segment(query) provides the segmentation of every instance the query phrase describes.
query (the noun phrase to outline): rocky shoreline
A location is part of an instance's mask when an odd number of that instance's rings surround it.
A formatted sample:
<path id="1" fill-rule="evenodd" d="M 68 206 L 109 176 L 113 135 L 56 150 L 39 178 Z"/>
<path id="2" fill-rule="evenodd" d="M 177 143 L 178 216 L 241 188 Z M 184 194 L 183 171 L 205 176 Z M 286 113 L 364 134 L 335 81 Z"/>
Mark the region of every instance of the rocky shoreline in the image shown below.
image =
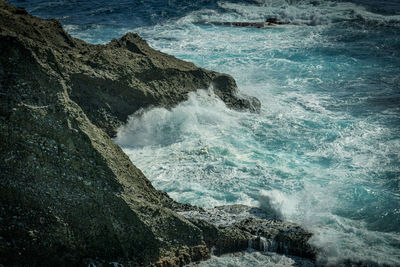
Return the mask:
<path id="1" fill-rule="evenodd" d="M 85 266 L 92 260 L 100 266 L 112 261 L 122 262 L 129 266 L 177 266 L 208 259 L 212 251 L 217 255 L 245 250 L 250 247 L 257 250 L 270 251 L 315 259 L 317 250 L 306 243 L 312 235 L 297 225 L 269 218 L 262 210 L 243 206 L 218 207 L 213 211 L 174 202 L 166 193 L 156 190 L 142 173 L 112 140 L 117 128 L 126 122 L 128 116 L 141 109 L 156 106 L 171 108 L 187 98 L 189 92 L 212 86 L 215 93 L 231 108 L 256 112 L 260 111 L 260 103 L 256 98 L 239 94 L 235 81 L 231 76 L 203 69 L 150 48 L 137 34 L 128 34 L 105 45 L 88 44 L 67 34 L 58 21 L 41 19 L 30 15 L 22 8 L 16 8 L 4 1 L 0 0 L 0 171 L 0 266 Z M 222 214 L 229 224 L 219 222 L 215 214 Z"/>

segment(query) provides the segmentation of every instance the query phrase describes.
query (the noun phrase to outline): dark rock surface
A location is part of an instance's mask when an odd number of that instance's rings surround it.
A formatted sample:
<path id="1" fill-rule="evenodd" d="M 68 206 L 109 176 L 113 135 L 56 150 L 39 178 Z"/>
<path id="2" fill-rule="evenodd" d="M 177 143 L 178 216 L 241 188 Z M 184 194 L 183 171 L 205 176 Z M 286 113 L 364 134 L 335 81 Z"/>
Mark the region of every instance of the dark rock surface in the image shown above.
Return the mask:
<path id="1" fill-rule="evenodd" d="M 272 17 L 271 18 L 267 18 L 265 22 L 261 21 L 255 22 L 256 21 L 248 22 L 243 22 L 237 21 L 233 22 L 217 21 L 199 21 L 195 24 L 206 25 L 225 26 L 236 27 L 257 28 L 278 29 L 277 25 L 287 25 L 287 24 L 303 26 L 314 26 L 311 24 L 304 23 L 288 22 L 282 21 L 276 18 Z"/>
<path id="2" fill-rule="evenodd" d="M 67 35 L 58 21 L 39 19 L 0 0 L 0 266 L 83 266 L 91 259 L 99 263 L 113 261 L 123 262 L 135 266 L 172 266 L 207 259 L 213 246 L 218 253 L 238 251 L 247 248 L 250 240 L 256 240 L 259 231 L 266 237 L 272 231 L 246 227 L 254 223 L 241 220 L 234 226 L 226 227 L 193 217 L 186 218 L 176 212 L 203 211 L 203 209 L 174 202 L 167 194 L 155 189 L 142 173 L 110 138 L 118 126 L 125 122 L 128 116 L 140 108 L 155 106 L 171 107 L 186 99 L 188 92 L 213 84 L 215 92 L 229 107 L 257 111 L 260 107 L 258 100 L 250 97 L 239 98 L 234 80 L 230 76 L 205 70 L 152 49 L 137 35 L 129 34 L 106 45 L 91 45 Z M 304 243 L 308 237 L 302 236 Z"/>
<path id="3" fill-rule="evenodd" d="M 311 259 L 315 259 L 317 251 L 314 247 L 310 246 L 308 242 L 312 235 L 299 226 L 295 224 L 275 219 L 273 214 L 266 213 L 263 209 L 241 205 L 230 205 L 226 206 L 222 206 L 211 209 L 194 210 L 177 212 L 192 222 L 205 232 L 209 231 L 214 228 L 221 231 L 215 231 L 215 235 L 209 233 L 206 237 L 215 236 L 214 240 L 205 240 L 209 245 L 216 244 L 214 252 L 217 255 L 229 252 L 242 250 L 246 248 L 251 248 L 259 251 L 272 252 L 302 257 Z M 224 241 L 231 236 L 236 236 L 236 240 L 237 246 L 232 246 L 232 242 Z M 235 234 L 230 234 L 223 236 L 226 232 Z M 225 242 L 225 246 L 219 242 Z"/>
<path id="4" fill-rule="evenodd" d="M 238 97 L 237 87 L 234 79 L 230 76 L 198 68 L 194 64 L 180 60 L 150 48 L 145 41 L 135 34 L 130 33 L 120 39 L 111 41 L 108 45 L 96 46 L 85 44 L 86 49 L 79 48 L 71 57 L 81 57 L 74 62 L 69 70 L 62 70 L 62 74 L 68 73 L 71 86 L 70 96 L 85 112 L 93 123 L 105 130 L 112 136 L 116 127 L 126 122 L 129 115 L 142 108 L 153 106 L 173 107 L 180 102 L 187 99 L 189 92 L 201 88 L 206 89 L 212 84 L 215 92 L 229 107 L 241 110 L 249 110 L 253 112 L 258 112 L 260 108 L 260 102 L 255 98 L 245 96 Z"/>
<path id="5" fill-rule="evenodd" d="M 158 106 L 171 107 L 186 99 L 188 92 L 201 88 L 206 89 L 213 83 L 215 92 L 229 107 L 241 110 L 247 109 L 254 112 L 260 111 L 260 104 L 257 99 L 248 97 L 238 97 L 236 83 L 231 76 L 210 71 L 197 67 L 192 63 L 183 61 L 150 48 L 145 41 L 135 34 L 129 33 L 120 39 L 111 41 L 108 45 L 91 45 L 67 35 L 57 20 L 42 20 L 26 14 L 17 9 L 12 10 L 3 8 L 1 20 L 1 40 L 3 44 L 2 51 L 3 55 L 12 55 L 13 59 L 22 63 L 33 60 L 45 67 L 65 85 L 69 98 L 81 107 L 92 123 L 106 131 L 109 135 L 113 135 L 116 127 L 126 122 L 127 117 L 139 109 L 151 106 Z"/>

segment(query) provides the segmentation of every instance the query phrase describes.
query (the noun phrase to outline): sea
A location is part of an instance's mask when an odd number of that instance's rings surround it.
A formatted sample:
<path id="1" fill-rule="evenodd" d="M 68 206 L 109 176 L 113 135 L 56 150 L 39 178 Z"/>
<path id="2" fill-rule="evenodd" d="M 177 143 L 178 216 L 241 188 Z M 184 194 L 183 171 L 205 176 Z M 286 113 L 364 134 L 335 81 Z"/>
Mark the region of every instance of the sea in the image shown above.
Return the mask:
<path id="1" fill-rule="evenodd" d="M 25 7 L 29 12 L 41 18 L 58 18 L 67 32 L 90 43 L 106 43 L 129 32 L 137 32 L 154 48 L 205 68 L 232 75 L 237 82 L 240 93 L 255 96 L 262 102 L 260 114 L 231 110 L 207 88 L 191 93 L 188 100 L 171 109 L 153 108 L 143 111 L 141 116 L 133 114 L 114 140 L 146 175 L 157 189 L 166 191 L 174 200 L 210 208 L 220 205 L 241 204 L 260 207 L 275 213 L 285 220 L 297 223 L 314 234 L 310 242 L 320 249 L 318 262 L 334 266 L 351 262 L 366 266 L 400 266 L 400 0 L 351 0 L 347 1 L 297 0 L 135 0 L 96 1 L 90 0 L 11 0 L 12 4 Z M 288 257 L 273 254 L 248 251 L 239 255 L 216 257 L 200 265 L 205 266 L 296 266 L 300 263 Z M 207 24 L 211 21 L 226 22 L 258 22 L 273 17 L 288 23 L 274 28 L 246 28 Z"/>

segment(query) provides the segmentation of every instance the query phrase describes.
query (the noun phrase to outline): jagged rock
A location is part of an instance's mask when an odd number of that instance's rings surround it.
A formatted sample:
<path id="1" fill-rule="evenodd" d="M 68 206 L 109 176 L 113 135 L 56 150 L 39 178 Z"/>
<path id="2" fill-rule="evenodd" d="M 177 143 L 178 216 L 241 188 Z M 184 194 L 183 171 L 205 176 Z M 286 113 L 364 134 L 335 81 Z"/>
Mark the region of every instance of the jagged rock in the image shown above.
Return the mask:
<path id="1" fill-rule="evenodd" d="M 254 97 L 238 96 L 236 83 L 231 76 L 210 71 L 197 67 L 192 63 L 183 61 L 150 48 L 147 43 L 136 34 L 129 33 L 120 39 L 115 39 L 105 45 L 91 45 L 67 35 L 58 20 L 41 20 L 21 12 L 21 8 L 12 10 L 3 8 L 2 17 L 2 43 L 9 43 L 2 53 L 14 52 L 18 53 L 16 47 L 21 46 L 25 49 L 26 55 L 14 55 L 14 59 L 23 61 L 25 56 L 34 57 L 37 62 L 47 67 L 47 71 L 59 77 L 64 82 L 69 97 L 82 108 L 92 123 L 106 131 L 112 137 L 115 133 L 115 129 L 126 121 L 129 116 L 139 109 L 154 106 L 172 107 L 182 101 L 187 99 L 189 92 L 202 88 L 207 89 L 214 81 L 214 90 L 229 107 L 241 110 L 247 109 L 253 112 L 258 112 L 260 108 L 260 102 Z"/>
<path id="2" fill-rule="evenodd" d="M 167 194 L 155 189 L 142 173 L 110 138 L 118 127 L 137 109 L 152 106 L 171 107 L 186 99 L 188 92 L 213 84 L 215 92 L 232 108 L 259 110 L 259 102 L 255 99 L 241 100 L 237 95 L 236 84 L 230 76 L 198 68 L 191 63 L 185 62 L 152 49 L 137 35 L 129 34 L 106 45 L 91 45 L 67 35 L 57 20 L 44 20 L 30 15 L 20 8 L 15 8 L 4 1 L 0 1 L 0 264 L 10 265 L 49 266 L 83 266 L 92 260 L 100 264 L 112 261 L 126 262 L 133 266 L 155 265 L 160 266 L 179 265 L 208 258 L 212 247 L 221 253 L 242 250 L 255 234 L 238 226 L 224 228 L 199 219 L 187 219 L 175 211 L 202 211 L 203 209 L 174 202 Z"/>
<path id="3" fill-rule="evenodd" d="M 312 235 L 297 225 L 292 223 L 286 222 L 276 219 L 275 214 L 267 213 L 263 209 L 242 205 L 230 205 L 216 207 L 211 209 L 189 210 L 178 212 L 183 216 L 200 228 L 203 232 L 207 233 L 205 236 L 212 239 L 204 239 L 209 246 L 215 246 L 214 253 L 218 255 L 229 252 L 242 250 L 248 248 L 252 248 L 261 251 L 275 252 L 289 255 L 298 256 L 311 259 L 315 259 L 317 252 L 316 248 L 312 247 L 308 242 Z"/>

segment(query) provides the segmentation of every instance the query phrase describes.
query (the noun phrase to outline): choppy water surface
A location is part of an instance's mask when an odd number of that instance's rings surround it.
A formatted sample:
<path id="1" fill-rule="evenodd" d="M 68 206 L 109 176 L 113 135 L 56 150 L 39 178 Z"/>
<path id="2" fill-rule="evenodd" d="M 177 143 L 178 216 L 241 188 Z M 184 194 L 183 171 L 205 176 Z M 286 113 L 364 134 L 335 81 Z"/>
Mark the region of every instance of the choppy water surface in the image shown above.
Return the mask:
<path id="1" fill-rule="evenodd" d="M 158 108 L 146 111 L 142 117 L 133 116 L 125 127 L 121 128 L 116 141 L 159 190 L 164 190 L 177 201 L 208 207 L 225 204 L 241 203 L 275 208 L 285 219 L 296 222 L 315 233 L 312 242 L 322 248 L 322 257 L 332 263 L 345 259 L 360 260 L 381 264 L 400 265 L 400 9 L 397 1 L 348 1 L 259 1 L 168 1 L 168 4 L 160 1 L 123 1 L 97 4 L 84 0 L 79 10 L 75 1 L 12 1 L 43 17 L 59 17 L 68 31 L 74 35 L 94 43 L 106 42 L 129 31 L 138 32 L 155 48 L 210 69 L 231 74 L 236 80 L 242 92 L 259 97 L 262 103 L 261 114 L 242 113 L 230 110 L 207 89 L 191 94 L 190 99 L 169 111 Z M 268 17 L 277 17 L 285 21 L 314 26 L 287 25 L 274 29 L 257 29 L 204 25 L 195 23 L 201 21 L 262 21 Z M 261 257 L 252 255 L 236 259 L 212 259 L 210 266 L 251 263 L 255 256 L 259 262 Z"/>

